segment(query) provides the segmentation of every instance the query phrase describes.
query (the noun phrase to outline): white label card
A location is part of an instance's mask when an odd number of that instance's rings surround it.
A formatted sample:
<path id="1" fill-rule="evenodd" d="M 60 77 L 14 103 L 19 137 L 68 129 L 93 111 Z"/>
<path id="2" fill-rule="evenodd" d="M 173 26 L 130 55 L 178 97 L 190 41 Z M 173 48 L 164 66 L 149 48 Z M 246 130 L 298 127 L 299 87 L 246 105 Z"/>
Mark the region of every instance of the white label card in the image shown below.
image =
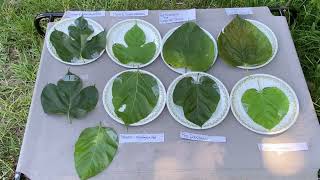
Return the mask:
<path id="1" fill-rule="evenodd" d="M 280 144 L 258 144 L 258 147 L 260 151 L 267 151 L 282 152 L 299 151 L 303 151 L 308 150 L 308 146 L 307 143 L 282 143 Z"/>
<path id="2" fill-rule="evenodd" d="M 110 11 L 110 16 L 117 17 L 135 16 L 141 17 L 142 16 L 148 16 L 148 10 L 137 10 L 135 11 Z"/>
<path id="3" fill-rule="evenodd" d="M 98 17 L 105 16 L 106 12 L 104 11 L 67 11 L 64 13 L 64 17 L 66 18 L 77 17 L 81 16 L 88 17 Z"/>
<path id="4" fill-rule="evenodd" d="M 253 14 L 252 8 L 225 8 L 225 11 L 227 15 L 236 15 L 236 14 L 240 15 L 244 15 Z"/>
<path id="5" fill-rule="evenodd" d="M 164 142 L 164 133 L 160 133 L 158 134 L 120 134 L 119 139 L 119 143 L 123 144 L 124 143 L 155 143 Z"/>
<path id="6" fill-rule="evenodd" d="M 174 23 L 179 22 L 183 22 L 193 20 L 197 19 L 196 18 L 196 10 L 194 9 L 190 9 L 188 10 L 180 10 L 164 12 L 160 12 L 159 17 L 159 23 L 162 24 Z"/>
<path id="7" fill-rule="evenodd" d="M 186 132 L 180 132 L 180 138 L 190 140 L 196 141 L 213 142 L 217 142 L 219 143 L 226 142 L 226 137 L 222 136 L 211 136 L 199 134 L 190 133 Z"/>

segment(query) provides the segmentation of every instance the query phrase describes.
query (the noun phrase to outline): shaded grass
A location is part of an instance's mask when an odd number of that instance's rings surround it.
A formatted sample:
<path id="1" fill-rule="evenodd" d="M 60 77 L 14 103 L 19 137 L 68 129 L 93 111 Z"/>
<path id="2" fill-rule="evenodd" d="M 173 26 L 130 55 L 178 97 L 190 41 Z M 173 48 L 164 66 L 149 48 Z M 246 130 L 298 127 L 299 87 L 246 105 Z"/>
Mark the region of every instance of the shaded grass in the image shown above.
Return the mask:
<path id="1" fill-rule="evenodd" d="M 285 5 L 287 1 L 263 0 L 236 0 L 232 1 L 206 0 L 159 0 L 155 1 L 147 0 L 138 0 L 134 1 L 124 0 L 111 0 L 107 1 L 103 0 L 59 0 L 55 1 L 51 0 L 0 0 L 1 11 L 0 16 L 0 115 L 0 179 L 8 179 L 12 178 L 19 153 L 29 108 L 33 88 L 40 57 L 43 40 L 36 32 L 33 26 L 33 18 L 38 12 L 62 11 L 70 9 L 85 10 L 96 10 L 100 9 L 111 10 L 142 9 L 171 9 L 194 8 L 232 7 L 241 6 L 274 6 Z M 309 87 L 315 106 L 318 116 L 320 116 L 320 40 L 319 22 L 320 0 L 297 0 L 291 3 L 300 12 L 296 21 L 291 27 L 292 34 Z"/>

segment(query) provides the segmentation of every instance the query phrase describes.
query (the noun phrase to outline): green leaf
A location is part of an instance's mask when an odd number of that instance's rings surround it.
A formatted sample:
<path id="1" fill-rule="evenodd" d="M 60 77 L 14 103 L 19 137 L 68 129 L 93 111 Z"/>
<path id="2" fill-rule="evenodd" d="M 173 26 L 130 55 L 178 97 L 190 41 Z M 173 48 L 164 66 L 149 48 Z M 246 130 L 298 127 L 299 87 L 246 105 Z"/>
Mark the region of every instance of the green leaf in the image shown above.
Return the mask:
<path id="1" fill-rule="evenodd" d="M 112 97 L 113 95 L 112 101 L 115 111 L 118 117 L 121 118 L 125 125 L 129 125 L 137 122 L 143 119 L 149 115 L 153 110 L 157 103 L 159 98 L 159 88 L 156 80 L 151 76 L 147 74 L 142 73 L 138 71 L 136 72 L 128 71 L 130 72 L 125 72 L 120 75 L 114 80 L 112 88 Z"/>
<path id="2" fill-rule="evenodd" d="M 186 77 L 180 80 L 175 87 L 173 94 L 173 102 L 177 105 L 182 107 L 184 112 L 184 116 L 191 122 L 201 127 L 207 122 L 215 111 L 220 100 L 220 96 L 219 89 L 215 81 L 208 77 L 202 76 L 196 81 L 191 77 Z"/>
<path id="3" fill-rule="evenodd" d="M 50 41 L 55 49 L 57 54 L 63 61 L 70 62 L 73 60 L 82 59 L 93 59 L 99 56 L 101 52 L 105 49 L 106 43 L 106 35 L 105 31 L 103 31 L 94 36 L 90 40 L 89 37 L 95 32 L 92 28 L 88 23 L 86 19 L 81 16 L 75 20 L 75 25 L 68 26 L 69 35 L 57 30 L 53 31 L 50 36 Z"/>
<path id="4" fill-rule="evenodd" d="M 254 25 L 250 22 L 241 18 L 237 15 L 224 29 L 221 33 L 218 38 L 218 46 L 219 54 L 223 61 L 230 65 L 235 66 L 241 66 L 252 67 L 264 64 L 271 58 L 272 54 L 272 46 L 266 35 L 262 32 Z"/>
<path id="5" fill-rule="evenodd" d="M 82 131 L 75 145 L 74 158 L 76 171 L 79 176 L 81 180 L 85 180 L 98 174 L 108 167 L 111 162 L 116 154 L 118 147 L 118 137 L 116 132 L 112 128 L 100 126 L 88 128 Z"/>
<path id="6" fill-rule="evenodd" d="M 243 95 L 241 100 L 245 110 L 254 122 L 260 125 L 269 130 L 270 130 L 280 123 L 280 122 L 287 113 L 289 108 L 289 101 L 287 96 L 279 89 L 275 87 L 267 87 L 259 91 L 255 89 L 248 89 Z"/>
<path id="7" fill-rule="evenodd" d="M 139 63 L 143 64 L 147 63 L 154 57 L 156 50 L 156 45 L 154 42 L 150 42 L 145 44 L 146 39 L 145 34 L 141 28 L 136 24 L 125 34 L 124 39 L 125 41 L 127 46 L 117 43 L 113 44 L 112 50 L 115 56 L 120 62 L 124 64 L 133 63 Z"/>
<path id="8" fill-rule="evenodd" d="M 83 89 L 82 89 L 82 82 L 80 78 L 76 75 L 68 71 L 64 78 L 58 81 L 57 85 L 51 83 L 45 86 L 46 87 L 42 90 L 41 97 L 41 102 L 44 112 L 50 114 L 66 114 L 71 123 L 70 117 L 75 118 L 80 118 L 85 116 L 89 112 L 94 109 L 97 103 L 98 99 L 98 92 L 95 86 L 89 86 Z"/>
<path id="9" fill-rule="evenodd" d="M 214 59 L 214 44 L 212 40 L 198 25 L 193 22 L 187 22 L 174 31 L 170 37 L 168 38 L 163 46 L 163 56 L 166 63 L 175 68 L 185 68 L 189 69 L 193 71 L 207 71 L 213 63 Z"/>

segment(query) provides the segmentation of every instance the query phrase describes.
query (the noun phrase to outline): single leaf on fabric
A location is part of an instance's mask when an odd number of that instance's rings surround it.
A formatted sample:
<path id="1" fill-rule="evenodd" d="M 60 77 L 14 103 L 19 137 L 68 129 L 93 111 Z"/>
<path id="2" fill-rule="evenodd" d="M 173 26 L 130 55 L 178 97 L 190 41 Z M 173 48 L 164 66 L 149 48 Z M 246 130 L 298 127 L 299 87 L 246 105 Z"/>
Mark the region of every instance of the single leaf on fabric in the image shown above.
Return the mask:
<path id="1" fill-rule="evenodd" d="M 254 25 L 250 22 L 237 16 L 224 28 L 218 38 L 218 46 L 219 54 L 223 61 L 228 64 L 234 66 L 241 66 L 252 67 L 264 64 L 271 58 L 272 54 L 272 46 L 267 36 Z"/>
<path id="2" fill-rule="evenodd" d="M 191 77 L 186 77 L 180 80 L 176 85 L 173 94 L 173 102 L 177 105 L 183 108 L 184 115 L 186 119 L 195 124 L 201 127 L 207 122 L 215 111 L 220 100 L 220 94 L 219 89 L 215 81 L 208 77 L 202 76 L 196 81 Z"/>
<path id="3" fill-rule="evenodd" d="M 116 154 L 118 147 L 118 137 L 116 132 L 112 128 L 106 127 L 102 127 L 101 125 L 96 127 L 87 128 L 82 131 L 75 145 L 74 155 L 75 167 L 78 174 L 81 180 L 85 180 L 98 174 L 108 167 L 111 162 Z"/>
<path id="4" fill-rule="evenodd" d="M 142 73 L 138 71 L 134 72 L 130 71 L 129 72 L 125 72 L 120 75 L 113 81 L 112 90 L 112 101 L 116 115 L 127 125 L 133 124 L 145 118 L 152 112 L 158 101 L 159 97 L 159 87 L 157 81 L 151 76 L 147 74 Z"/>
<path id="5" fill-rule="evenodd" d="M 243 106 L 247 113 L 251 118 L 254 122 L 269 130 L 270 130 L 280 123 L 280 122 L 287 113 L 289 108 L 289 101 L 287 96 L 279 89 L 275 87 L 267 87 L 259 91 L 256 89 L 248 89 L 243 95 L 241 99 Z"/>
<path id="6" fill-rule="evenodd" d="M 98 99 L 98 92 L 95 86 L 89 86 L 83 89 L 82 88 L 82 82 L 80 78 L 76 75 L 69 71 L 64 77 L 58 81 L 57 85 L 51 83 L 45 86 L 46 87 L 42 90 L 41 97 L 41 102 L 44 112 L 50 114 L 65 114 L 71 123 L 71 118 L 80 118 L 85 116 L 89 112 L 94 109 L 97 103 Z"/>
<path id="7" fill-rule="evenodd" d="M 153 42 L 145 43 L 146 39 L 145 34 L 141 28 L 136 24 L 125 34 L 124 38 L 126 45 L 125 45 L 118 43 L 113 44 L 112 50 L 115 56 L 120 62 L 124 64 L 133 63 L 139 63 L 143 64 L 147 63 L 154 57 L 156 50 L 156 44 Z"/>
<path id="8" fill-rule="evenodd" d="M 89 38 L 94 32 L 93 28 L 89 25 L 86 19 L 81 16 L 75 20 L 75 25 L 68 26 L 68 31 L 69 35 L 57 30 L 53 31 L 50 36 L 50 41 L 55 49 L 57 54 L 63 61 L 70 62 L 80 59 L 93 59 L 99 56 L 101 52 L 105 49 L 106 43 L 106 34 L 104 30 L 91 38 Z"/>
<path id="9" fill-rule="evenodd" d="M 165 62 L 174 68 L 185 68 L 189 69 L 193 71 L 207 71 L 213 63 L 214 59 L 214 44 L 212 40 L 198 25 L 193 22 L 187 22 L 175 30 L 167 40 L 163 46 L 163 55 Z"/>

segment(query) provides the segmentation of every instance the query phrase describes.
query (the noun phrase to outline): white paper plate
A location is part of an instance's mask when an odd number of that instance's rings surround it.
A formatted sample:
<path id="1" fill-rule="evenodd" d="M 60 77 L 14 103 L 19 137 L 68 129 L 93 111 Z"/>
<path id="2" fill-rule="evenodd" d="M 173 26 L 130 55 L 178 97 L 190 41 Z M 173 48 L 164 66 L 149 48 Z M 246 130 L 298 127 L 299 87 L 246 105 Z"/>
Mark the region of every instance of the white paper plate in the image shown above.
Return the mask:
<path id="1" fill-rule="evenodd" d="M 209 37 L 212 41 L 214 45 L 214 59 L 210 67 L 214 64 L 217 58 L 218 54 L 217 42 L 216 41 L 210 33 L 206 30 L 201 27 L 200 27 Z M 193 72 L 189 69 L 185 68 L 175 68 L 166 63 L 165 59 L 164 61 L 163 51 L 161 50 L 161 56 L 163 61 L 169 68 L 178 73 L 182 74 L 190 72 Z M 179 26 L 174 28 L 173 28 L 167 32 L 163 38 L 161 48 L 162 50 L 163 48 L 163 47 L 168 38 L 172 35 L 175 30 L 181 26 Z"/>
<path id="2" fill-rule="evenodd" d="M 90 63 L 96 60 L 103 54 L 104 50 L 102 50 L 99 56 L 93 59 L 90 59 L 78 60 L 75 62 L 66 62 L 59 58 L 54 47 L 53 46 L 50 41 L 50 38 L 51 34 L 55 29 L 63 32 L 67 34 L 69 34 L 68 31 L 68 27 L 71 25 L 75 25 L 74 23 L 75 21 L 78 17 L 74 18 L 68 18 L 61 20 L 58 22 L 49 30 L 48 35 L 46 38 L 46 44 L 50 54 L 56 59 L 61 62 L 65 64 L 72 65 L 82 65 Z M 88 38 L 90 39 L 105 29 L 99 24 L 93 20 L 86 18 L 85 18 L 88 22 L 89 25 L 92 26 L 92 27 L 94 31 L 93 34 Z"/>
<path id="3" fill-rule="evenodd" d="M 189 72 L 178 77 L 171 83 L 168 89 L 167 96 L 167 106 L 169 110 L 170 113 L 176 121 L 185 126 L 192 129 L 206 129 L 211 128 L 217 125 L 224 120 L 224 119 L 227 115 L 229 111 L 230 105 L 229 95 L 228 91 L 224 85 L 223 83 L 213 76 L 209 74 L 201 72 Z M 176 105 L 173 101 L 173 92 L 178 82 L 182 79 L 186 77 L 191 77 L 195 79 L 193 80 L 196 80 L 198 76 L 199 73 L 199 78 L 203 76 L 206 76 L 214 80 L 219 88 L 220 96 L 220 100 L 217 107 L 215 112 L 214 112 L 209 120 L 201 127 L 193 123 L 186 119 L 184 115 L 183 108 L 180 106 Z"/>
<path id="4" fill-rule="evenodd" d="M 132 72 L 140 71 L 141 73 L 149 75 L 156 79 L 159 89 L 159 98 L 157 103 L 152 112 L 145 118 L 141 120 L 140 121 L 130 125 L 131 126 L 138 126 L 146 124 L 150 122 L 159 116 L 163 110 L 165 106 L 166 98 L 166 91 L 164 86 L 160 80 L 153 74 L 149 72 L 139 69 L 140 70 L 134 69 L 130 70 L 123 71 L 115 75 L 109 80 L 104 89 L 102 97 L 104 107 L 109 116 L 116 121 L 122 124 L 124 124 L 124 122 L 118 117 L 114 111 L 114 107 L 112 101 L 112 90 L 113 82 L 117 76 L 118 77 L 122 73 L 131 71 Z"/>
<path id="5" fill-rule="evenodd" d="M 291 87 L 286 83 L 282 80 L 276 77 L 270 75 L 264 74 L 255 74 L 253 75 L 247 76 L 237 82 L 233 88 L 231 94 L 231 108 L 233 113 L 235 117 L 242 125 L 251 130 L 257 133 L 262 134 L 271 135 L 281 133 L 288 129 L 293 125 L 297 118 L 299 113 L 299 104 L 298 99 L 295 93 Z M 289 108 L 288 112 L 280 122 L 277 126 L 270 130 L 268 130 L 253 121 L 249 116 L 245 110 L 242 104 L 241 99 L 245 91 L 251 88 L 262 89 L 266 87 L 277 87 L 285 93 L 289 100 Z"/>
<path id="6" fill-rule="evenodd" d="M 159 55 L 161 51 L 161 36 L 158 30 L 151 24 L 143 20 L 137 19 L 128 19 L 119 22 L 112 26 L 109 30 L 107 34 L 107 42 L 106 49 L 107 53 L 112 60 L 119 65 L 128 68 L 139 68 L 144 67 L 152 63 Z M 115 43 L 119 43 L 124 45 L 126 46 L 124 39 L 125 34 L 136 24 L 144 31 L 146 38 L 146 43 L 150 42 L 154 42 L 156 45 L 156 51 L 154 56 L 149 62 L 144 64 L 136 63 L 123 64 L 115 57 L 113 51 L 112 52 L 112 47 Z"/>

